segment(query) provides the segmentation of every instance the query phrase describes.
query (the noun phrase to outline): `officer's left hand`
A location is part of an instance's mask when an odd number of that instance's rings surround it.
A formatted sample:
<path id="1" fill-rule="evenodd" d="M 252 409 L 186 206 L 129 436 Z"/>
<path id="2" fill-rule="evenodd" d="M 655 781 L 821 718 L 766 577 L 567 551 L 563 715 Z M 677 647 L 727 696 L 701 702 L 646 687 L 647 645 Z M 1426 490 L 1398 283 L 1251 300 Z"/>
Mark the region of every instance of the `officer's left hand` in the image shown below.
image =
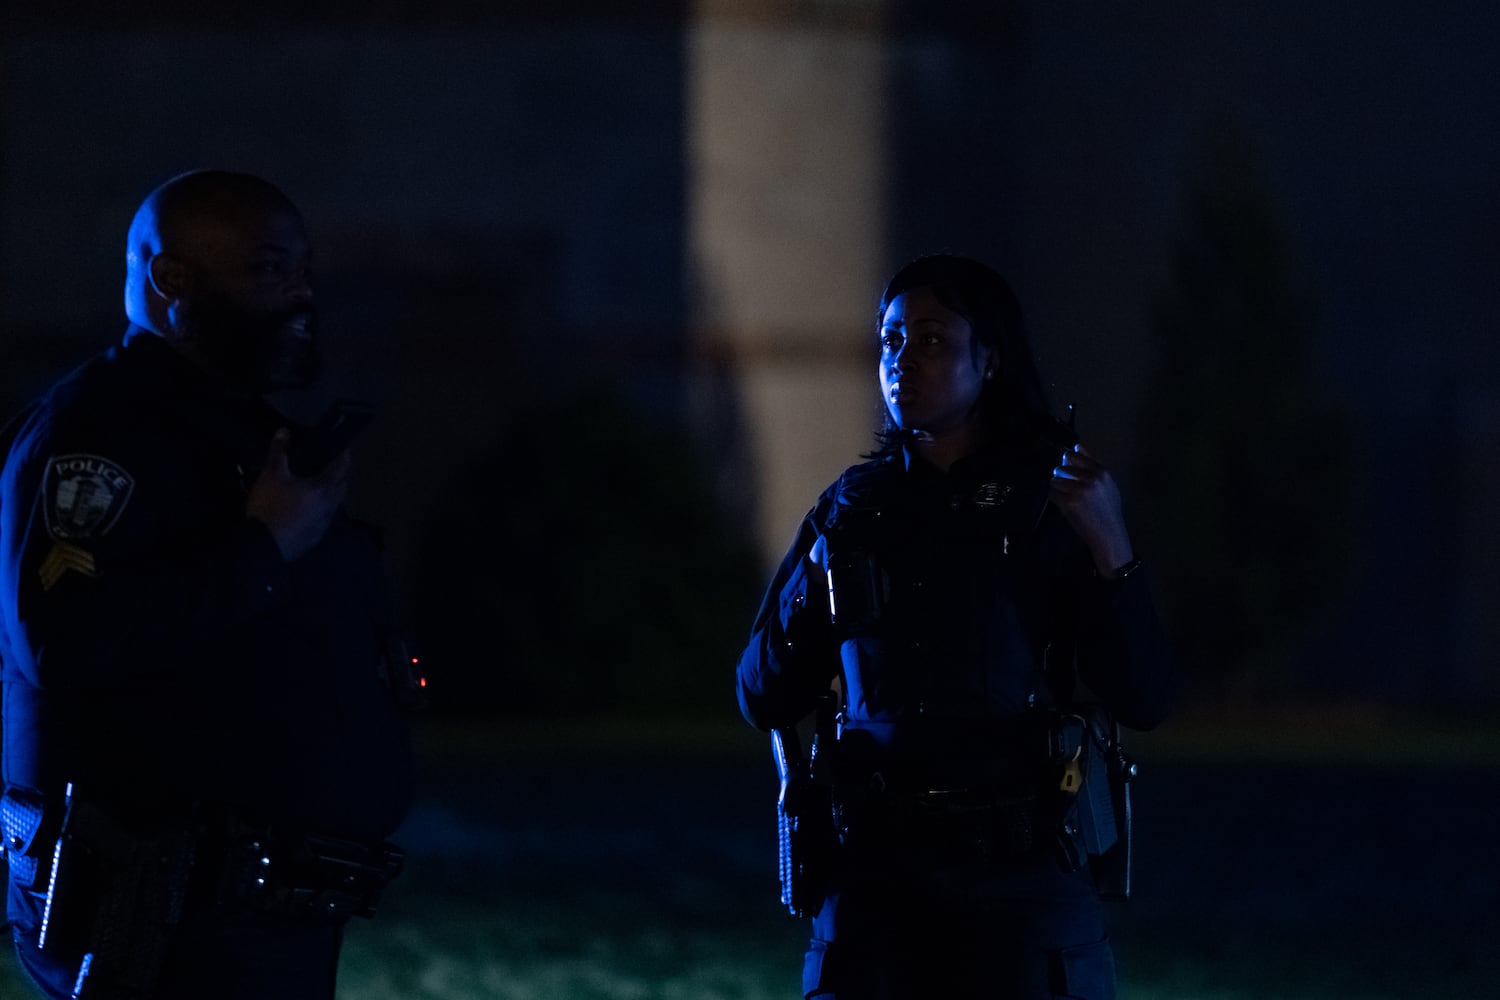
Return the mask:
<path id="1" fill-rule="evenodd" d="M 1063 515 L 1089 549 L 1099 573 L 1105 577 L 1132 560 L 1133 550 L 1125 525 L 1119 490 L 1109 472 L 1079 444 L 1064 453 L 1059 465 L 1053 470 L 1049 500 Z"/>
<path id="2" fill-rule="evenodd" d="M 327 532 L 347 491 L 351 459 L 347 450 L 338 455 L 321 471 L 309 477 L 296 476 L 290 469 L 288 455 L 290 432 L 282 427 L 272 438 L 262 470 L 250 488 L 246 502 L 246 515 L 267 525 L 283 557 L 288 562 L 295 561 L 317 544 Z"/>

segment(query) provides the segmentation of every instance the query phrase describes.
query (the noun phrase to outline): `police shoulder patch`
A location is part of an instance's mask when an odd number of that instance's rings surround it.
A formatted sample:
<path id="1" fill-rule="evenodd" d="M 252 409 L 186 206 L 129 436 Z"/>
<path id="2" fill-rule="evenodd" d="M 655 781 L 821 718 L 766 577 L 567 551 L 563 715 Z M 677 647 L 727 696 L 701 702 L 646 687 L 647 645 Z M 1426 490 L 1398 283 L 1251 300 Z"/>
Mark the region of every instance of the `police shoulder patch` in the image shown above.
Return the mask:
<path id="1" fill-rule="evenodd" d="M 84 454 L 71 454 L 49 458 L 44 484 L 44 507 L 47 530 L 54 539 L 65 540 L 97 538 L 107 533 L 118 520 L 133 492 L 135 481 L 119 464 L 99 456 Z"/>

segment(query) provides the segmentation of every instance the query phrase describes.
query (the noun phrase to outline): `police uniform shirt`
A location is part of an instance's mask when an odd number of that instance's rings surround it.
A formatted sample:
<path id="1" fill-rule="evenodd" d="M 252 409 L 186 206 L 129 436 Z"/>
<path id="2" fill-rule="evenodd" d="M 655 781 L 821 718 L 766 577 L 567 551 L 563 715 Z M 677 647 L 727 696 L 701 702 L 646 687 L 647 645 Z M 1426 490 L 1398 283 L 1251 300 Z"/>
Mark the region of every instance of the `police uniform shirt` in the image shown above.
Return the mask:
<path id="1" fill-rule="evenodd" d="M 381 634 L 390 621 L 374 533 L 340 513 L 322 541 L 295 563 L 284 562 L 267 527 L 244 516 L 246 494 L 281 419 L 258 399 L 229 395 L 153 335 L 134 330 L 125 341 L 65 378 L 21 416 L 0 483 L 0 652 L 4 661 L 4 775 L 7 783 L 57 796 L 65 782 L 122 809 L 184 809 L 195 800 L 225 803 L 256 822 L 357 839 L 378 839 L 392 832 L 407 808 L 410 766 L 405 723 L 381 674 Z"/>
<path id="2" fill-rule="evenodd" d="M 1020 456 L 998 451 L 970 456 L 945 472 L 905 450 L 848 470 L 817 500 L 769 587 L 738 668 L 738 693 L 745 718 L 764 730 L 789 725 L 809 713 L 837 674 L 845 686 L 840 756 L 961 766 L 963 761 L 1014 757 L 1015 722 L 1038 700 L 1072 696 L 1073 670 L 1122 723 L 1148 729 L 1165 715 L 1173 685 L 1171 659 L 1152 607 L 1144 572 L 1116 581 L 1098 579 L 1087 550 L 1045 496 L 1055 455 Z M 807 558 L 820 535 L 827 544 L 837 607 L 830 608 L 828 580 Z"/>

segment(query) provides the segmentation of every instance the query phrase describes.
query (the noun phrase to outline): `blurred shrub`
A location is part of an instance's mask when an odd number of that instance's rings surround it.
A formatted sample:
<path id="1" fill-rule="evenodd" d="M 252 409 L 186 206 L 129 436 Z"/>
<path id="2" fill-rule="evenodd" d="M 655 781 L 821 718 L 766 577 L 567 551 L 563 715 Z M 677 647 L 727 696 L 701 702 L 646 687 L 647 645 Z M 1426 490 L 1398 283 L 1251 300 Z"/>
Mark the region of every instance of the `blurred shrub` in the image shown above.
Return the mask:
<path id="1" fill-rule="evenodd" d="M 1289 239 L 1266 186 L 1256 172 L 1250 139 L 1234 124 L 1222 120 L 1211 132 L 1202 167 L 1191 184 L 1184 231 L 1174 249 L 1169 283 L 1152 308 L 1158 360 L 1142 423 L 1150 448 L 1143 472 L 1148 489 L 1150 552 L 1160 567 L 1163 611 L 1189 665 L 1189 682 L 1206 695 L 1255 696 L 1295 686 L 1296 643 L 1340 595 L 1350 569 L 1355 540 L 1354 449 L 1348 416 L 1319 386 L 1311 356 L 1316 330 L 1313 309 L 1296 276 Z"/>
<path id="2" fill-rule="evenodd" d="M 759 568 L 745 524 L 735 524 L 713 491 L 711 474 L 688 430 L 644 413 L 605 386 L 535 396 L 514 419 L 499 448 L 468 465 L 436 497 L 418 584 L 416 629 L 433 674 L 434 710 L 452 713 L 527 715 L 708 711 L 736 718 L 732 690 L 733 664 L 755 610 Z"/>

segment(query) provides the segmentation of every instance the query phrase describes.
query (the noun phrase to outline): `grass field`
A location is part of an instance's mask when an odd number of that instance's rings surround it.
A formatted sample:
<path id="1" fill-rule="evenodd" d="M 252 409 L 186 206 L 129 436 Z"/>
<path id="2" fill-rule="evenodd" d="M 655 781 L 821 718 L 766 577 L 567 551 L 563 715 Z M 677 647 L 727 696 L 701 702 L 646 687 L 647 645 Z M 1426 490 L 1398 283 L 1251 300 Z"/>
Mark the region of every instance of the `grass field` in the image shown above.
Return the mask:
<path id="1" fill-rule="evenodd" d="M 528 998 L 567 1000 L 795 1000 L 805 930 L 775 903 L 772 775 L 765 741 L 740 729 L 617 723 L 586 726 L 432 726 L 421 732 L 425 790 L 400 838 L 411 854 L 408 872 L 390 891 L 380 918 L 350 927 L 341 973 L 340 1000 Z M 1500 808 L 1500 759 L 1493 728 L 1394 720 L 1369 711 L 1245 720 L 1184 719 L 1173 733 L 1139 739 L 1137 898 L 1111 912 L 1125 1000 L 1394 1000 L 1401 997 L 1500 997 Z M 0 998 L 27 996 L 6 966 L 0 966 Z"/>

